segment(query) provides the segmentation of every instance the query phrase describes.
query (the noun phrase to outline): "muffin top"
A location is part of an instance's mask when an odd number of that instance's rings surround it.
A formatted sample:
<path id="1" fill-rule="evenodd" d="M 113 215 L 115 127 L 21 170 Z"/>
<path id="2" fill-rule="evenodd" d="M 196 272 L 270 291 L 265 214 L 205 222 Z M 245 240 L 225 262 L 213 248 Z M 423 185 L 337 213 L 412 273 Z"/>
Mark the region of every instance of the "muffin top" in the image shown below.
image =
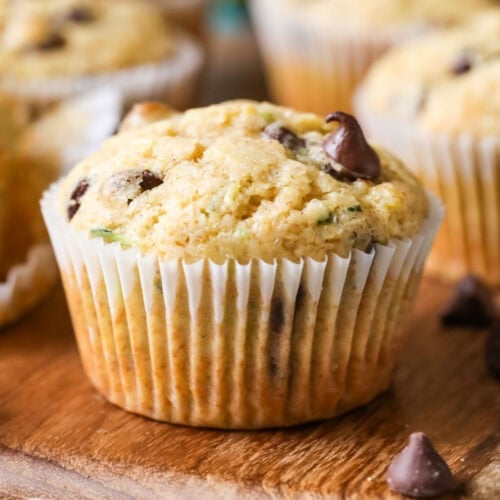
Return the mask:
<path id="1" fill-rule="evenodd" d="M 0 151 L 12 150 L 16 140 L 19 134 L 28 121 L 28 112 L 27 108 L 11 96 L 0 93 Z"/>
<path id="2" fill-rule="evenodd" d="M 357 122 L 349 115 L 338 113 L 330 116 L 329 121 L 340 121 L 337 126 L 316 115 L 297 112 L 270 104 L 250 101 L 233 101 L 180 113 L 165 109 L 165 118 L 150 124 L 149 113 L 162 118 L 157 106 L 142 106 L 134 119 L 128 119 L 126 129 L 107 141 L 101 150 L 76 166 L 63 182 L 59 191 L 59 210 L 74 228 L 91 236 L 137 248 L 145 254 L 150 253 L 165 259 L 185 258 L 188 262 L 207 257 L 218 263 L 230 257 L 244 262 L 256 257 L 270 262 L 276 258 L 298 259 L 306 256 L 321 260 L 331 251 L 346 257 L 353 248 L 368 250 L 375 242 L 386 243 L 392 238 L 405 238 L 417 232 L 428 214 L 428 200 L 420 184 L 393 156 L 379 148 L 372 149 L 365 141 Z"/>
<path id="3" fill-rule="evenodd" d="M 392 117 L 415 122 L 424 129 L 439 133 L 468 133 L 481 136 L 500 134 L 500 10 L 477 16 L 464 26 L 439 33 L 429 35 L 392 50 L 373 66 L 364 85 L 364 97 L 369 107 Z"/>
<path id="4" fill-rule="evenodd" d="M 155 4 L 131 0 L 24 0 L 11 3 L 5 16 L 4 27 L 0 40 L 0 75 L 21 79 L 51 78 L 99 73 L 157 61 L 170 55 L 174 49 L 172 36 L 167 30 Z"/>
<path id="5" fill-rule="evenodd" d="M 440 26 L 454 24 L 468 18 L 477 8 L 495 5 L 495 0 L 352 0 L 282 0 L 294 9 L 300 9 L 300 15 L 305 16 L 318 25 L 330 28 L 334 25 L 336 30 L 342 30 L 348 32 L 363 30 L 369 32 L 375 29 L 380 29 L 384 32 L 398 34 L 402 29 L 404 33 L 407 29 L 416 30 L 429 25 Z"/>

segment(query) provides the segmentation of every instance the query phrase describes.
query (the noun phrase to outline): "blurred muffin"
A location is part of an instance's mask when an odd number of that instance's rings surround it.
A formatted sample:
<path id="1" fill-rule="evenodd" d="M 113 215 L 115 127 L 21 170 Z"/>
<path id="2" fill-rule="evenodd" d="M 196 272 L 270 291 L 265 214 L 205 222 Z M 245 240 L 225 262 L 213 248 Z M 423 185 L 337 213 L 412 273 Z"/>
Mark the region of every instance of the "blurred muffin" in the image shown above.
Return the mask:
<path id="1" fill-rule="evenodd" d="M 205 25 L 205 21 L 206 7 L 210 0 L 150 0 L 159 6 L 162 10 L 168 21 L 179 25 L 199 37 L 204 35 Z"/>
<path id="2" fill-rule="evenodd" d="M 191 425 L 230 428 L 254 428 L 285 426 L 332 416 L 366 402 L 388 386 L 403 336 L 404 322 L 418 284 L 422 265 L 441 217 L 437 200 L 428 198 L 416 179 L 388 152 L 368 146 L 354 117 L 340 113 L 331 115 L 328 121 L 340 121 L 338 128 L 315 115 L 299 113 L 267 103 L 238 101 L 177 113 L 150 104 L 135 108 L 121 133 L 108 141 L 100 151 L 78 165 L 65 179 L 46 194 L 42 206 L 61 270 L 84 366 L 93 384 L 113 403 L 152 418 Z"/>
<path id="3" fill-rule="evenodd" d="M 439 194 L 447 206 L 446 221 L 429 261 L 429 271 L 443 278 L 455 280 L 468 273 L 476 273 L 494 285 L 500 285 L 500 25 L 500 12 L 497 10 L 474 18 L 463 27 L 428 36 L 392 51 L 374 65 L 358 96 L 358 112 L 370 135 L 402 157 L 427 186 Z"/>
<path id="4" fill-rule="evenodd" d="M 47 295 L 57 278 L 57 269 L 46 231 L 42 221 L 39 206 L 40 197 L 49 184 L 59 177 L 66 166 L 92 152 L 101 141 L 115 130 L 122 109 L 118 94 L 108 91 L 99 91 L 61 104 L 34 122 L 27 122 L 24 115 L 25 107 L 18 103 L 15 109 L 9 100 L 9 110 L 0 105 L 2 121 L 5 116 L 15 117 L 14 111 L 18 111 L 18 124 L 13 134 L 11 126 L 7 135 L 0 125 L 0 144 L 5 139 L 10 146 L 9 167 L 7 171 L 0 159 L 0 177 L 6 196 L 2 193 L 0 206 L 3 216 L 0 242 L 4 243 L 0 251 L 0 328 L 22 316 Z M 4 173 L 9 172 L 8 179 Z"/>
<path id="5" fill-rule="evenodd" d="M 273 95 L 278 102 L 305 110 L 326 113 L 332 109 L 350 110 L 353 92 L 372 62 L 391 46 L 420 32 L 458 23 L 469 18 L 476 10 L 494 4 L 494 0 L 414 0 L 410 2 L 406 0 L 274 0 L 252 0 L 252 8 L 258 36 L 268 71 L 268 75 Z"/>
<path id="6" fill-rule="evenodd" d="M 13 2 L 7 12 L 0 45 L 0 86 L 22 95 L 24 99 L 44 102 L 58 99 L 99 86 L 110 85 L 122 91 L 127 101 L 155 97 L 169 100 L 180 106 L 185 105 L 190 100 L 202 57 L 200 49 L 190 38 L 166 26 L 157 8 L 152 4 L 131 0 L 25 0 L 21 2 Z"/>

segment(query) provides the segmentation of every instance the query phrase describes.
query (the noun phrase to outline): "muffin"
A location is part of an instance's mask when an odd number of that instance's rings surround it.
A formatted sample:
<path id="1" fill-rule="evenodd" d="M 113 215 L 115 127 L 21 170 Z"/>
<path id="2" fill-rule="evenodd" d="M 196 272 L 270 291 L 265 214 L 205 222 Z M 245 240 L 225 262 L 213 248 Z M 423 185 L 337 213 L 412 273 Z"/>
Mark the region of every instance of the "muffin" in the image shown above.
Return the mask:
<path id="1" fill-rule="evenodd" d="M 500 95 L 498 91 L 500 87 L 500 12 L 496 11 L 475 17 L 463 27 L 428 36 L 402 47 L 395 49 L 374 65 L 360 91 L 357 100 L 358 113 L 369 135 L 401 157 L 426 185 L 440 196 L 447 206 L 447 218 L 429 260 L 429 273 L 451 282 L 469 273 L 477 274 L 494 286 L 500 286 Z"/>
<path id="2" fill-rule="evenodd" d="M 162 10 L 167 20 L 181 26 L 190 32 L 199 37 L 204 35 L 204 21 L 208 0 L 150 0 L 159 6 Z"/>
<path id="3" fill-rule="evenodd" d="M 372 62 L 391 46 L 424 31 L 461 22 L 481 7 L 494 5 L 494 0 L 414 0 L 410 2 L 406 0 L 252 0 L 252 9 L 258 37 L 268 71 L 268 77 L 273 96 L 279 103 L 318 113 L 325 113 L 332 109 L 350 110 L 353 92 Z"/>
<path id="4" fill-rule="evenodd" d="M 2 186 L 0 209 L 2 217 L 0 226 L 2 246 L 0 250 L 0 327 L 17 320 L 45 297 L 57 280 L 57 268 L 39 209 L 39 200 L 44 190 L 59 177 L 66 166 L 92 152 L 101 141 L 116 129 L 122 111 L 118 94 L 105 89 L 68 101 L 56 107 L 33 122 L 29 121 L 25 106 L 9 98 L 8 106 L 3 106 L 0 98 L 0 145 L 3 141 L 9 145 L 9 160 L 6 165 L 0 157 L 0 182 Z M 16 126 L 10 125 L 6 131 L 6 117 L 15 118 Z"/>
<path id="5" fill-rule="evenodd" d="M 162 112 L 150 105 L 136 109 L 125 130 L 109 140 L 100 151 L 75 167 L 66 178 L 51 188 L 43 198 L 42 209 L 57 256 L 84 367 L 93 385 L 112 402 L 132 412 L 174 423 L 222 428 L 258 428 L 287 426 L 330 417 L 367 402 L 388 386 L 404 334 L 404 322 L 418 286 L 421 269 L 442 214 L 438 200 L 427 195 L 415 178 L 387 151 L 369 146 L 353 116 L 334 112 L 327 120 L 266 103 L 234 101 L 177 114 L 166 108 L 165 118 L 151 124 L 150 111 L 158 117 Z"/>
<path id="6" fill-rule="evenodd" d="M 202 64 L 202 53 L 197 44 L 186 35 L 167 26 L 161 16 L 160 9 L 149 3 L 131 0 L 25 0 L 21 2 L 13 2 L 7 10 L 0 43 L 0 87 L 21 95 L 25 100 L 43 103 L 61 99 L 79 92 L 100 86 L 115 87 L 123 93 L 127 102 L 150 98 L 159 98 L 167 100 L 178 106 L 185 106 L 193 96 L 197 76 Z"/>

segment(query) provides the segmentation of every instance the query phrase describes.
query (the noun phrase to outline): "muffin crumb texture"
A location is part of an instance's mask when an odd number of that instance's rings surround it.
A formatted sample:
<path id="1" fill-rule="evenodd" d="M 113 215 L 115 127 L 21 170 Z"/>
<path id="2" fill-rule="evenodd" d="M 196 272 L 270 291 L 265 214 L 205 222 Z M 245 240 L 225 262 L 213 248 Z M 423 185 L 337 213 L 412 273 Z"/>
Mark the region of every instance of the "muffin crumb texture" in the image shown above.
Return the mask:
<path id="1" fill-rule="evenodd" d="M 396 159 L 380 148 L 374 148 L 380 158 L 381 174 L 375 179 L 347 179 L 337 173 L 343 168 L 325 153 L 324 142 L 339 126 L 316 115 L 296 112 L 266 103 L 247 101 L 233 101 L 180 113 L 166 113 L 167 118 L 150 124 L 147 119 L 109 139 L 100 151 L 78 165 L 64 181 L 59 194 L 60 213 L 78 230 L 96 237 L 166 259 L 185 258 L 188 262 L 207 257 L 218 263 L 232 257 L 243 263 L 255 258 L 271 261 L 277 258 L 297 259 L 308 256 L 321 261 L 330 251 L 346 257 L 353 248 L 368 250 L 377 242 L 385 244 L 392 238 L 402 239 L 416 234 L 428 214 L 427 196 L 419 183 Z"/>

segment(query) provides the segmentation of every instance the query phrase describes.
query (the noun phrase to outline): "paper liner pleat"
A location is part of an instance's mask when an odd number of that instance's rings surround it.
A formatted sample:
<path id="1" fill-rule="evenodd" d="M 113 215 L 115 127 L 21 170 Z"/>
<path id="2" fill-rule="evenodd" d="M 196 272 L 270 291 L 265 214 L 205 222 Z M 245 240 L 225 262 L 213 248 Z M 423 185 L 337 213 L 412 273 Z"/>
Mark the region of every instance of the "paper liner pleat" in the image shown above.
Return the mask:
<path id="1" fill-rule="evenodd" d="M 257 428 L 286 426 L 329 417 L 369 401 L 388 386 L 404 337 L 404 324 L 417 289 L 425 259 L 444 211 L 437 199 L 430 197 L 431 213 L 418 235 L 404 241 L 392 240 L 386 245 L 377 244 L 369 254 L 355 249 L 347 258 L 332 254 L 320 262 L 308 258 L 295 262 L 280 258 L 270 264 L 257 259 L 245 264 L 230 260 L 218 265 L 206 259 L 191 264 L 183 261 L 162 261 L 153 256 L 142 256 L 136 249 L 123 250 L 118 243 L 106 244 L 100 239 L 90 239 L 74 230 L 54 209 L 57 184 L 44 197 L 42 208 L 61 270 L 84 367 L 94 385 L 112 402 L 128 410 L 160 420 L 191 425 L 228 428 Z"/>
<path id="2" fill-rule="evenodd" d="M 204 59 L 204 53 L 199 44 L 189 36 L 179 32 L 175 32 L 176 44 L 175 53 L 164 60 L 152 63 L 138 65 L 133 67 L 94 75 L 54 78 L 41 81 L 20 81 L 14 78 L 4 76 L 0 81 L 0 89 L 13 94 L 28 102 L 38 106 L 42 106 L 101 88 L 109 88 L 119 91 L 126 107 L 140 101 L 154 100 L 160 100 L 168 102 L 173 108 L 184 109 L 193 103 L 197 91 L 199 77 L 203 67 Z"/>
<path id="3" fill-rule="evenodd" d="M 46 243 L 41 243 L 33 246 L 29 249 L 26 260 L 12 267 L 7 274 L 5 281 L 0 282 L 0 328 L 17 320 L 30 310 L 44 298 L 58 280 L 57 268 L 50 245 Z"/>
<path id="4" fill-rule="evenodd" d="M 427 271 L 431 274 L 447 281 L 456 281 L 470 272 L 478 275 L 495 287 L 500 286 L 500 140 L 496 137 L 475 137 L 465 134 L 456 136 L 430 133 L 377 112 L 369 107 L 362 88 L 356 96 L 356 112 L 368 136 L 375 141 L 391 150 L 407 164 L 429 189 L 442 199 L 447 209 L 447 214 L 428 262 Z"/>

